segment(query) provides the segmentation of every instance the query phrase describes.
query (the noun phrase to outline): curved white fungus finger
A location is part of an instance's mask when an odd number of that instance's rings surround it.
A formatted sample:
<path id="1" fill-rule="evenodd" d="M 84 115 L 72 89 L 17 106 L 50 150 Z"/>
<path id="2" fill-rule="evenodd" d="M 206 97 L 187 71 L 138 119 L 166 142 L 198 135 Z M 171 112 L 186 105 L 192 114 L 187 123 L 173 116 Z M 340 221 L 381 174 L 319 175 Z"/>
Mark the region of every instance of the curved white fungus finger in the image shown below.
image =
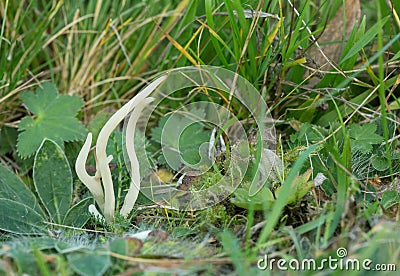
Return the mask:
<path id="1" fill-rule="evenodd" d="M 128 122 L 126 132 L 126 148 L 131 165 L 131 169 L 132 179 L 128 192 L 125 198 L 124 203 L 119 213 L 126 218 L 132 210 L 138 196 L 140 188 L 140 176 L 139 163 L 136 154 L 134 146 L 134 135 L 137 122 L 143 109 L 150 103 L 156 99 L 152 98 L 145 98 L 142 102 L 138 104 L 136 108 L 133 110 Z"/>
<path id="2" fill-rule="evenodd" d="M 102 210 L 104 207 L 104 195 L 102 187 L 99 179 L 95 176 L 90 176 L 87 172 L 85 167 L 89 153 L 92 140 L 92 133 L 89 133 L 84 144 L 81 149 L 78 155 L 75 165 L 75 170 L 78 177 L 81 181 L 89 190 Z"/>
<path id="3" fill-rule="evenodd" d="M 98 220 L 103 223 L 104 223 L 105 219 L 104 218 L 98 211 L 95 205 L 94 204 L 90 204 L 88 209 L 90 214 L 92 215 Z"/>
<path id="4" fill-rule="evenodd" d="M 106 151 L 107 142 L 112 132 L 118 125 L 131 111 L 157 88 L 168 76 L 162 76 L 154 81 L 142 91 L 139 93 L 127 103 L 123 106 L 115 113 L 111 117 L 100 131 L 96 145 L 97 161 L 98 159 L 100 174 L 102 179 L 104 190 L 105 199 L 104 208 L 104 215 L 107 222 L 114 221 L 115 205 L 114 189 L 113 187 L 110 168 L 109 168 L 107 160 Z"/>

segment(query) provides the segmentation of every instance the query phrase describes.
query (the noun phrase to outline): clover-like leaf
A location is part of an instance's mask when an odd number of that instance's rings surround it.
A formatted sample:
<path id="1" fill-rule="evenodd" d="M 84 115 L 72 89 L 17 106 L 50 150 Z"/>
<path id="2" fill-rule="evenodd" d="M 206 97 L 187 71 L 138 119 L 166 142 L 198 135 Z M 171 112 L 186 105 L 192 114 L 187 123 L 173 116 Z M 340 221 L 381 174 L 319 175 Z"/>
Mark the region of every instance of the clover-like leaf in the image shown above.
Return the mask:
<path id="1" fill-rule="evenodd" d="M 382 143 L 384 140 L 382 136 L 376 134 L 377 126 L 378 125 L 371 123 L 360 126 L 356 124 L 350 126 L 349 130 L 351 139 L 350 143 L 353 151 L 359 151 L 363 153 L 371 153 L 374 145 Z"/>
<path id="2" fill-rule="evenodd" d="M 32 156 L 39 147 L 44 138 L 51 139 L 61 146 L 63 145 L 63 142 L 74 141 L 82 139 L 86 136 L 87 130 L 79 120 L 75 116 L 82 107 L 83 101 L 79 96 L 59 95 L 56 87 L 51 83 L 44 83 L 36 90 L 36 94 L 32 91 L 28 91 L 21 94 L 21 98 L 27 108 L 35 116 L 26 116 L 20 122 L 18 127 L 20 132 L 18 138 L 17 148 L 20 156 L 24 158 Z"/>

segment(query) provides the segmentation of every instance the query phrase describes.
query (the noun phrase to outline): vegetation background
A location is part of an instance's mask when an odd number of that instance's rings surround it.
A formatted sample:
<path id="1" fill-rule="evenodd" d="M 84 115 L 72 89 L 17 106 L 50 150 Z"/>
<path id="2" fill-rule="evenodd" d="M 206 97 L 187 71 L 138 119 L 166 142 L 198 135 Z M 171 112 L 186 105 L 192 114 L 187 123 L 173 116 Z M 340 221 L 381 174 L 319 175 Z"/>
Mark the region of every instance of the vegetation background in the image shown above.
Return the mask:
<path id="1" fill-rule="evenodd" d="M 257 261 L 267 253 L 270 259 L 337 258 L 337 248 L 346 248 L 348 258 L 372 259 L 374 264 L 396 264 L 399 270 L 400 240 L 400 179 L 399 122 L 400 2 L 391 0 L 359 0 L 245 1 L 234 0 L 64 1 L 2 1 L 0 7 L 0 169 L 0 274 L 82 275 L 179 274 L 265 274 L 257 268 Z M 35 196 L 40 192 L 33 175 L 41 141 L 45 137 L 55 139 L 59 147 L 47 145 L 64 155 L 71 168 L 88 131 L 97 134 L 109 116 L 130 99 L 163 70 L 185 66 L 202 64 L 219 66 L 238 73 L 254 85 L 266 101 L 276 122 L 278 137 L 278 154 L 284 166 L 282 178 L 262 193 L 253 197 L 238 192 L 229 199 L 205 211 L 174 211 L 148 205 L 143 198 L 128 220 L 120 218 L 111 225 L 106 225 L 93 218 L 78 218 L 78 212 L 69 214 L 70 224 L 46 214 L 47 225 L 15 223 L 10 206 L 20 206 L 25 201 L 11 202 L 5 187 L 22 182 Z M 130 179 L 123 165 L 117 130 L 109 146 L 116 157 L 113 173 L 119 197 L 123 193 Z M 68 208 L 79 202 L 84 207 L 90 196 L 75 175 L 71 174 L 71 199 Z M 149 132 L 149 150 L 159 164 L 159 177 L 175 180 L 173 172 L 158 159 L 156 138 Z M 151 229 L 151 236 L 143 241 L 132 234 Z M 277 197 L 279 189 L 297 192 L 289 199 L 290 195 Z M 216 179 L 212 173 L 198 181 L 212 184 Z M 46 92 L 34 101 L 29 91 Z M 57 103 L 57 109 L 45 112 L 46 105 Z M 176 108 L 178 104 L 166 102 L 167 111 Z M 321 183 L 316 180 L 318 173 L 327 179 Z M 353 270 L 348 273 L 364 275 L 366 271 Z M 266 204 L 266 198 L 273 193 L 272 204 Z M 36 228 L 45 229 L 45 234 L 34 232 Z M 59 167 L 47 167 L 48 174 Z M 326 273 L 340 273 L 326 268 Z M 152 126 L 160 125 L 156 117 Z M 306 275 L 316 271 L 300 271 Z M 50 81 L 54 86 L 42 85 Z M 80 227 L 70 228 L 78 222 Z M 278 271 L 272 273 L 298 273 Z"/>

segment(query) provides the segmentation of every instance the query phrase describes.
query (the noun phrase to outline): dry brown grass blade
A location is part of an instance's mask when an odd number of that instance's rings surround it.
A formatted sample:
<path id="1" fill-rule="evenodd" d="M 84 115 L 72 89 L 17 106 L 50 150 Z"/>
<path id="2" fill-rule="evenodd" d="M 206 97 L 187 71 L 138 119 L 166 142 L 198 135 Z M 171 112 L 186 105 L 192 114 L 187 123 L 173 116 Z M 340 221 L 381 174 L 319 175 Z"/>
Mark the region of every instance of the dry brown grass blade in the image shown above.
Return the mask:
<path id="1" fill-rule="evenodd" d="M 199 65 L 199 62 L 194 59 L 187 51 L 186 48 L 188 47 L 183 47 L 174 39 L 167 33 L 163 31 L 164 35 L 173 45 L 180 53 L 184 56 L 194 65 Z"/>
<path id="2" fill-rule="evenodd" d="M 394 8 L 394 7 L 391 0 L 387 0 L 388 6 L 389 6 L 394 17 L 399 28 L 400 28 L 400 20 L 399 16 Z"/>
<path id="3" fill-rule="evenodd" d="M 229 258 L 198 258 L 192 260 L 172 258 L 153 258 L 135 257 L 131 257 L 112 252 L 108 252 L 110 256 L 123 260 L 134 263 L 143 264 L 153 265 L 166 268 L 178 267 L 187 268 L 193 267 L 206 264 L 227 264 L 232 262 Z"/>

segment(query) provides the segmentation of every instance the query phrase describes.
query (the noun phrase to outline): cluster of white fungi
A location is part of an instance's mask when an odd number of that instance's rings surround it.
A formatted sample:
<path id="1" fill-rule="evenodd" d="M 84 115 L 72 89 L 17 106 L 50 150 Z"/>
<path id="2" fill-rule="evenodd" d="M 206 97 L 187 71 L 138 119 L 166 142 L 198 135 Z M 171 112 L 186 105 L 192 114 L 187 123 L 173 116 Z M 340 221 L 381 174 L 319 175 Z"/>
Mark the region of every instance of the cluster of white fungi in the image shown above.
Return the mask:
<path id="1" fill-rule="evenodd" d="M 131 212 L 139 194 L 140 186 L 140 178 L 139 163 L 134 148 L 134 135 L 137 122 L 143 109 L 155 99 L 149 95 L 166 79 L 166 75 L 157 79 L 134 97 L 117 111 L 106 123 L 99 133 L 96 143 L 94 151 L 96 166 L 96 172 L 94 176 L 89 175 L 85 167 L 92 143 L 92 134 L 89 133 L 76 161 L 75 168 L 77 174 L 79 178 L 92 194 L 104 217 L 100 215 L 95 205 L 90 205 L 89 211 L 98 218 L 103 219 L 108 223 L 114 221 L 115 217 L 115 201 L 113 183 L 109 164 L 114 157 L 111 155 L 107 156 L 106 149 L 109 138 L 112 132 L 131 111 L 126 130 L 126 148 L 131 166 L 132 178 L 130 186 L 119 214 L 126 218 Z"/>

